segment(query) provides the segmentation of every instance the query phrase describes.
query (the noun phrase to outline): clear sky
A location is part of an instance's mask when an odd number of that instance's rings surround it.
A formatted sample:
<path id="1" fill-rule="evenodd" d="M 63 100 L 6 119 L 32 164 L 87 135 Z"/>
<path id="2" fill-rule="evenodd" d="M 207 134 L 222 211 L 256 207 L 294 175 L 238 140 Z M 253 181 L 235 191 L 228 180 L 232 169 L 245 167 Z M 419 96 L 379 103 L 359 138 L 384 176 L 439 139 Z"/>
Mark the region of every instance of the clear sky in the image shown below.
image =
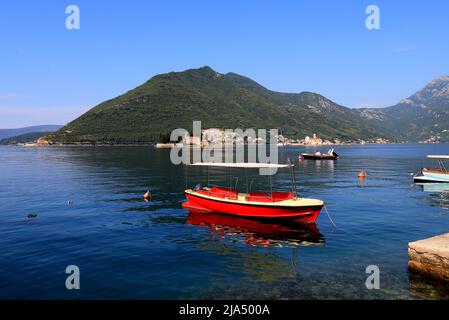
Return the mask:
<path id="1" fill-rule="evenodd" d="M 449 0 L 411 1 L 396 0 L 385 1 L 327 0 L 311 1 L 293 0 L 289 1 L 235 0 L 134 1 L 104 0 L 37 1 L 1 0 L 0 5 L 0 129 L 41 124 L 64 124 L 102 101 L 126 92 L 157 74 L 208 65 L 221 73 L 234 72 L 248 76 L 272 90 L 291 92 L 311 91 L 320 93 L 338 103 L 350 107 L 372 106 L 379 107 L 392 105 L 415 92 L 433 78 L 449 74 Z M 380 9 L 380 30 L 368 30 L 365 26 L 365 7 L 375 3 Z M 66 6 L 76 4 L 81 12 L 80 30 L 66 30 Z"/>

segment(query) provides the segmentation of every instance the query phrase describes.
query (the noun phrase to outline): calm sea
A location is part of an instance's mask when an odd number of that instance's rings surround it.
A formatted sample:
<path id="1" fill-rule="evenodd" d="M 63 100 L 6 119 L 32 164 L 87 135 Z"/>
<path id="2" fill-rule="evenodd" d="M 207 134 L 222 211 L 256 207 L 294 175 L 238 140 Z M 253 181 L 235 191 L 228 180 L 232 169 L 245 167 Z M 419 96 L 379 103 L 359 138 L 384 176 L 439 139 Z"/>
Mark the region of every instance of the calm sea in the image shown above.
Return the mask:
<path id="1" fill-rule="evenodd" d="M 324 210 L 319 217 L 315 228 L 305 228 L 295 225 L 270 224 L 215 215 L 201 215 L 189 213 L 181 208 L 185 183 L 184 167 L 171 165 L 168 150 L 156 150 L 150 147 L 86 147 L 42 148 L 0 147 L 0 299 L 195 299 L 199 298 L 298 299 L 408 299 L 435 297 L 439 294 L 426 284 L 410 278 L 407 269 L 407 242 L 449 232 L 449 198 L 444 186 L 429 185 L 424 187 L 413 184 L 411 173 L 434 164 L 425 159 L 426 154 L 449 154 L 449 145 L 436 145 L 384 145 L 342 146 L 335 149 L 343 157 L 335 162 L 296 161 L 297 156 L 305 148 L 287 148 L 280 153 L 283 159 L 290 157 L 295 159 L 299 195 L 325 200 L 330 215 L 337 226 L 333 225 Z M 80 290 L 67 290 L 65 285 L 67 265 L 77 265 L 80 270 Z M 368 290 L 365 285 L 367 265 L 377 265 L 380 270 L 380 290 Z M 275 185 L 286 190 L 290 187 L 289 174 L 281 172 L 274 180 Z M 141 195 L 149 188 L 152 194 L 152 201 L 144 202 Z M 361 169 L 367 170 L 367 178 L 362 183 L 356 176 Z M 191 172 L 189 186 L 199 181 L 199 173 Z"/>

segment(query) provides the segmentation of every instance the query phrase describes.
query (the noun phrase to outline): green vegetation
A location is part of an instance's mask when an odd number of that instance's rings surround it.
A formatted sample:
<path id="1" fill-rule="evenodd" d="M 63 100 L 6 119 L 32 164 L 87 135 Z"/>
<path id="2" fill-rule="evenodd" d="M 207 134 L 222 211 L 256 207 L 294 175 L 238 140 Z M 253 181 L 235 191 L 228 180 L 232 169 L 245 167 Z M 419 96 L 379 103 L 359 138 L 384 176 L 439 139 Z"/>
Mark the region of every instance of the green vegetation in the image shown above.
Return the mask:
<path id="1" fill-rule="evenodd" d="M 116 98 L 103 102 L 56 132 L 46 137 L 50 142 L 66 144 L 78 143 L 93 144 L 145 144 L 166 141 L 166 137 L 174 128 L 185 128 L 191 132 L 192 121 L 201 119 L 203 128 L 274 128 L 278 128 L 287 137 L 302 137 L 316 133 L 324 138 L 345 140 L 368 139 L 385 136 L 379 131 L 363 123 L 358 112 L 338 105 L 320 95 L 307 92 L 296 94 L 274 92 L 265 88 L 248 78 L 232 73 L 220 74 L 208 67 L 180 72 L 173 72 L 156 76 L 140 86 Z"/>
<path id="2" fill-rule="evenodd" d="M 28 133 L 12 137 L 7 138 L 0 140 L 0 145 L 15 145 L 21 143 L 28 143 L 35 142 L 40 138 L 45 136 L 51 133 L 52 132 L 30 132 L 32 133 Z"/>

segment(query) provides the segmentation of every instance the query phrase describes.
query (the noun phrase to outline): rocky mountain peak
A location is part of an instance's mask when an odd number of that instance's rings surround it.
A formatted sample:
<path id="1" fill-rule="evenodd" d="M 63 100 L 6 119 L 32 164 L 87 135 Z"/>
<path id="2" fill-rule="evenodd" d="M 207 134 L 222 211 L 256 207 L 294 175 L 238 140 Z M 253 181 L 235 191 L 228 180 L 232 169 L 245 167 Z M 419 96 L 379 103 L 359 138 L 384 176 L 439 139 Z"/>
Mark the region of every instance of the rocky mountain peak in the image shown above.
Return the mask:
<path id="1" fill-rule="evenodd" d="M 410 103 L 425 104 L 433 99 L 449 99 L 449 76 L 442 76 L 437 78 L 436 78 L 431 81 L 425 86 L 420 90 L 409 98 L 400 102 Z"/>

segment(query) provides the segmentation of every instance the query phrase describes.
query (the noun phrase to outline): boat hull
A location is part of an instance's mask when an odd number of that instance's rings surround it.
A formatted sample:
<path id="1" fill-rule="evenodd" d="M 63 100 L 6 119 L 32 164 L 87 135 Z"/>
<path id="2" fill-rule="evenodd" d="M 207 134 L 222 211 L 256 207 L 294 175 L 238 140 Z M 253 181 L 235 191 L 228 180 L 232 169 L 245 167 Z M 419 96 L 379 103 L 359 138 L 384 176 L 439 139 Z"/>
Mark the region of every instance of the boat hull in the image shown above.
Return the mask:
<path id="1" fill-rule="evenodd" d="M 338 158 L 338 156 L 330 155 L 323 155 L 305 154 L 301 154 L 301 156 L 303 159 L 310 160 L 337 160 Z"/>
<path id="2" fill-rule="evenodd" d="M 193 208 L 205 212 L 213 212 L 251 218 L 270 219 L 286 219 L 298 221 L 305 223 L 311 223 L 315 222 L 324 204 L 311 205 L 309 206 L 295 206 L 269 205 L 246 203 L 240 203 L 230 202 L 223 199 L 214 199 L 206 198 L 192 194 L 186 192 L 187 202 L 183 203 L 183 207 L 188 208 Z"/>
<path id="3" fill-rule="evenodd" d="M 444 182 L 448 183 L 449 181 L 449 173 L 440 172 L 436 171 L 424 170 L 421 173 L 417 175 L 413 178 L 415 182 Z"/>

